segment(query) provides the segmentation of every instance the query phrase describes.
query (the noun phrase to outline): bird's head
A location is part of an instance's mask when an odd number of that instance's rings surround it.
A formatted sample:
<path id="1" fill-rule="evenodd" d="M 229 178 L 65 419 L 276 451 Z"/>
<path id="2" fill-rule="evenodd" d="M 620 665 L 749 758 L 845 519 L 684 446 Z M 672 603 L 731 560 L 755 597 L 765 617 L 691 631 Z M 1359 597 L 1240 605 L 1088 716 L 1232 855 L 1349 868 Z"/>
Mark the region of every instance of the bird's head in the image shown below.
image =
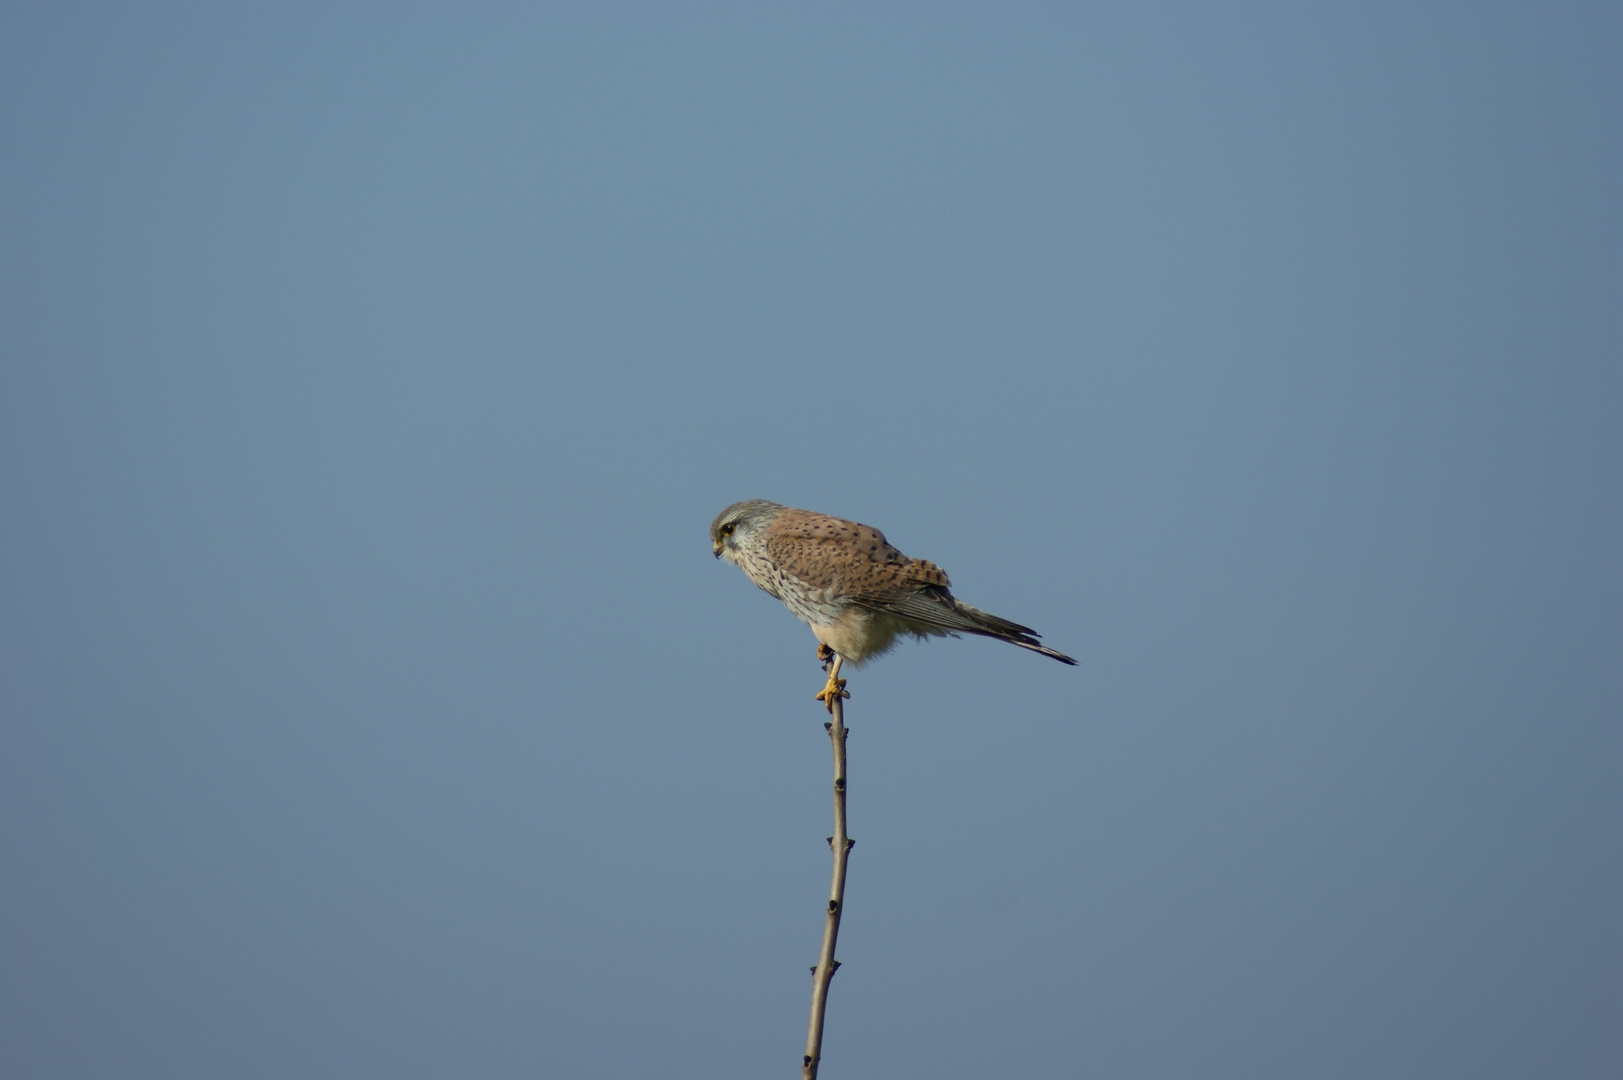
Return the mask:
<path id="1" fill-rule="evenodd" d="M 725 509 L 715 518 L 710 528 L 714 556 L 736 563 L 741 549 L 747 545 L 760 542 L 767 526 L 784 508 L 781 504 L 759 499 L 753 499 L 733 504 Z"/>

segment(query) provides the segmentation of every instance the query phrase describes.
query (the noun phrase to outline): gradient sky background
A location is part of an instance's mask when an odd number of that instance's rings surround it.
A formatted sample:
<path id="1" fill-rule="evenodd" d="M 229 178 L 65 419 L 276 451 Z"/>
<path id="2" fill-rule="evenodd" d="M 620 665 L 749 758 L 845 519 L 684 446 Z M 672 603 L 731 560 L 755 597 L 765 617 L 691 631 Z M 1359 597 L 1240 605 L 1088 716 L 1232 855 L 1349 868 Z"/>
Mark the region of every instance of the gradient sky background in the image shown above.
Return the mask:
<path id="1" fill-rule="evenodd" d="M 965 600 L 1039 628 L 1079 669 L 982 639 L 909 645 L 851 678 L 851 874 L 823 1070 L 830 1077 L 1603 1078 L 1623 1068 L 1623 159 L 1618 6 L 423 6 L 9 5 L 0 10 L 0 633 L 0 1074 L 20 1078 L 788 1077 L 798 1067 L 828 880 L 829 764 L 812 634 L 708 550 L 707 523 L 731 501 L 761 496 L 875 524 L 906 552 L 942 563 Z"/>

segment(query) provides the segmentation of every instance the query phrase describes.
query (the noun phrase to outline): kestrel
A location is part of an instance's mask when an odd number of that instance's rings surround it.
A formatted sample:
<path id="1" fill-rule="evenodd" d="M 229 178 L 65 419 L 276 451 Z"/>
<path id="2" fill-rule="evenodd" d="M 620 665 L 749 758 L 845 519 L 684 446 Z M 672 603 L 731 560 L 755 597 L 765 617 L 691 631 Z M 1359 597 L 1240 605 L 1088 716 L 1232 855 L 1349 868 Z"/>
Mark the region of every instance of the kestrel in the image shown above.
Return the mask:
<path id="1" fill-rule="evenodd" d="M 967 605 L 951 595 L 947 573 L 931 562 L 909 558 L 887 542 L 880 530 L 862 524 L 757 499 L 732 504 L 715 518 L 710 529 L 714 555 L 739 566 L 758 587 L 775 597 L 811 629 L 820 642 L 819 659 L 832 662 L 824 691 L 816 695 L 832 710 L 834 699 L 847 696 L 839 672 L 844 661 L 857 665 L 892 648 L 901 633 L 920 638 L 966 633 L 996 638 L 1075 666 L 1076 660 L 1040 644 L 1038 632 Z"/>

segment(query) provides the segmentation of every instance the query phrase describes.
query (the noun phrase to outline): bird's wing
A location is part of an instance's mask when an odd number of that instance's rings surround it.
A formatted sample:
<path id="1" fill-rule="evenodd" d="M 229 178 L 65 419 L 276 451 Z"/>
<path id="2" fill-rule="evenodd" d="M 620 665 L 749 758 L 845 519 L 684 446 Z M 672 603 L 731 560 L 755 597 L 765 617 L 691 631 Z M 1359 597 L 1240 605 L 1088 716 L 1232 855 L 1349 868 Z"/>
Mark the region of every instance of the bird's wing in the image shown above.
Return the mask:
<path id="1" fill-rule="evenodd" d="M 867 607 L 952 633 L 961 632 L 996 638 L 1050 657 L 1068 665 L 1077 664 L 1073 658 L 1041 644 L 1039 634 L 1033 629 L 993 615 L 958 600 L 944 587 L 926 586 L 907 593 L 881 596 L 858 596 L 857 602 Z"/>
<path id="2" fill-rule="evenodd" d="M 786 510 L 772 523 L 766 542 L 767 554 L 775 565 L 816 589 L 831 589 L 850 597 L 903 592 L 926 585 L 946 586 L 949 582 L 946 573 L 930 562 L 910 559 L 889 543 L 880 531 L 867 525 L 804 511 Z"/>
<path id="3" fill-rule="evenodd" d="M 855 599 L 863 606 L 944 629 L 1012 639 L 1028 638 L 1034 641 L 1039 635 L 1030 628 L 992 615 L 958 601 L 945 587 L 925 585 L 897 592 L 860 594 Z"/>
<path id="4" fill-rule="evenodd" d="M 961 632 L 997 638 L 1070 664 L 1076 660 L 1040 644 L 1040 635 L 1030 628 L 993 615 L 957 600 L 950 592 L 948 575 L 938 566 L 926 560 L 911 559 L 889 544 L 876 528 L 805 511 L 784 510 L 772 524 L 767 539 L 767 554 L 778 567 L 816 589 L 827 590 L 863 607 L 892 615 L 947 633 Z"/>

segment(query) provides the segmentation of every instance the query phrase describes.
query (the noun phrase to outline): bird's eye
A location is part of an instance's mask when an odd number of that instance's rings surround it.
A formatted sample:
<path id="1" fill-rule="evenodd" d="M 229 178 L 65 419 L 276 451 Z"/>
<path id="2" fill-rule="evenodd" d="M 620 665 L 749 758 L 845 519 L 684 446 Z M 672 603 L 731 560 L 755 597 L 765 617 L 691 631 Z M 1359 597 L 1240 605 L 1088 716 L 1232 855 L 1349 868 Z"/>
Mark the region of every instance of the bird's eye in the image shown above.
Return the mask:
<path id="1" fill-rule="evenodd" d="M 735 530 L 735 525 L 730 523 L 721 526 L 720 532 L 724 536 L 729 536 L 733 534 Z"/>

